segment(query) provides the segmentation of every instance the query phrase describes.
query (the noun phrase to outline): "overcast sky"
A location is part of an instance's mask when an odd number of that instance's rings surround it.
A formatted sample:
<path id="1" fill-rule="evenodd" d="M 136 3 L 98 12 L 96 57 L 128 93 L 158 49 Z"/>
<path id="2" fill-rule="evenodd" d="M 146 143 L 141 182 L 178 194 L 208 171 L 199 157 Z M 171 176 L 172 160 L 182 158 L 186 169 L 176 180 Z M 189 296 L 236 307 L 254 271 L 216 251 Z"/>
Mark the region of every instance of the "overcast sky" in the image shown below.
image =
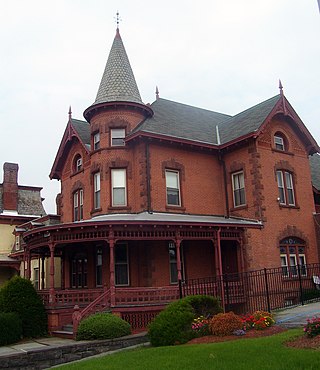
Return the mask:
<path id="1" fill-rule="evenodd" d="M 115 15 L 118 9 L 121 17 L 120 31 L 143 101 L 148 104 L 155 100 L 155 85 L 159 87 L 160 97 L 232 115 L 278 94 L 278 79 L 281 78 L 285 94 L 315 139 L 320 143 L 320 16 L 317 0 L 190 0 L 176 1 L 160 0 L 156 1 L 104 0 L 0 0 L 0 126 L 1 132 L 0 155 L 0 184 L 3 178 L 2 167 L 4 162 L 14 162 L 19 164 L 19 185 L 43 186 L 42 194 L 47 213 L 55 213 L 55 198 L 60 189 L 60 183 L 56 180 L 49 180 L 49 174 L 68 120 L 68 109 L 71 104 L 74 118 L 83 119 L 83 111 L 93 103 L 115 34 Z"/>

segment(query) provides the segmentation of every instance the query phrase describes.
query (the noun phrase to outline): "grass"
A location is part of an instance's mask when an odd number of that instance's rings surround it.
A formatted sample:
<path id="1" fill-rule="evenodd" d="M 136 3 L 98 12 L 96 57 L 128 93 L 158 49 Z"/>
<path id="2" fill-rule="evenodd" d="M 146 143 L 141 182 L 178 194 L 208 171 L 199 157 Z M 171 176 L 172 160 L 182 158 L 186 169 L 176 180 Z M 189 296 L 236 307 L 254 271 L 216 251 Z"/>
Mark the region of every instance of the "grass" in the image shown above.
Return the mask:
<path id="1" fill-rule="evenodd" d="M 88 369 L 121 370 L 125 369 L 136 370 L 165 370 L 169 369 L 174 370 L 195 370 L 199 369 L 240 370 L 251 370 L 264 369 L 281 370 L 288 369 L 292 370 L 313 369 L 319 369 L 320 359 L 320 351 L 303 349 L 289 348 L 283 345 L 283 342 L 293 338 L 301 334 L 301 329 L 294 329 L 273 336 L 251 339 L 244 339 L 226 342 L 207 344 L 186 345 L 154 348 L 150 347 L 124 351 L 116 354 L 99 357 L 61 366 L 58 368 L 63 370 L 72 369 Z"/>

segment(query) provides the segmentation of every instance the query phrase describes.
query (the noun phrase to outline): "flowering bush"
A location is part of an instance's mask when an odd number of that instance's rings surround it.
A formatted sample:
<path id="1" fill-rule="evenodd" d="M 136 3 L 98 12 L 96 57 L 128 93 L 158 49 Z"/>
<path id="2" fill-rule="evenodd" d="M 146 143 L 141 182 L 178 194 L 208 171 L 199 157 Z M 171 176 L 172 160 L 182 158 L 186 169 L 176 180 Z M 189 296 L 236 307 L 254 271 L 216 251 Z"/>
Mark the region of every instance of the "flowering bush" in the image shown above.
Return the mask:
<path id="1" fill-rule="evenodd" d="M 242 318 L 244 326 L 244 329 L 250 329 L 263 330 L 273 325 L 275 322 L 271 313 L 264 311 L 255 311 L 253 314 L 245 316 Z"/>
<path id="2" fill-rule="evenodd" d="M 305 327 L 304 326 L 304 331 L 307 336 L 311 338 L 316 336 L 319 335 L 320 335 L 320 317 L 315 317 L 307 320 L 307 323 Z"/>
<path id="3" fill-rule="evenodd" d="M 240 316 L 237 315 L 232 312 L 227 312 L 229 313 L 220 313 L 214 316 L 209 322 L 209 328 L 213 335 L 221 336 L 232 335 L 233 332 L 240 329 L 243 329 L 243 322 Z"/>
<path id="4" fill-rule="evenodd" d="M 193 320 L 191 327 L 194 333 L 199 337 L 207 335 L 209 335 L 210 332 L 209 331 L 208 319 L 207 319 L 202 315 Z"/>

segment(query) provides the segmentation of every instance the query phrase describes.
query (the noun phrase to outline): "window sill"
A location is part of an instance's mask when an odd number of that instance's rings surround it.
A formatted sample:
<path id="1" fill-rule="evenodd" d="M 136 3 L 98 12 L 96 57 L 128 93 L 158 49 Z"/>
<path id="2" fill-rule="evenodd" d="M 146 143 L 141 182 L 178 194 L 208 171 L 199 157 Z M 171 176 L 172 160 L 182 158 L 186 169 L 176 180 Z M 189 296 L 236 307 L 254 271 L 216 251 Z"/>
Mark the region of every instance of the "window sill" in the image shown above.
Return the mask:
<path id="1" fill-rule="evenodd" d="M 131 211 L 131 207 L 127 206 L 110 206 L 109 205 L 108 210 L 112 211 L 117 210 L 122 210 Z"/>
<path id="2" fill-rule="evenodd" d="M 240 210 L 244 210 L 248 209 L 248 205 L 246 204 L 242 205 L 241 205 L 231 208 L 230 210 L 231 212 Z"/>
<path id="3" fill-rule="evenodd" d="M 300 210 L 300 207 L 295 205 L 294 206 L 292 205 L 283 204 L 279 204 L 279 208 L 282 209 L 295 209 Z"/>
<path id="4" fill-rule="evenodd" d="M 287 151 L 274 148 L 272 148 L 272 152 L 274 152 L 288 155 L 293 156 L 294 156 L 294 153 L 292 152 Z"/>
<path id="5" fill-rule="evenodd" d="M 98 213 L 102 211 L 102 208 L 101 207 L 96 209 L 91 210 L 90 214 L 92 215 L 93 214 Z"/>
<path id="6" fill-rule="evenodd" d="M 186 210 L 186 208 L 181 206 L 166 205 L 166 210 L 169 211 L 180 211 L 185 212 Z"/>

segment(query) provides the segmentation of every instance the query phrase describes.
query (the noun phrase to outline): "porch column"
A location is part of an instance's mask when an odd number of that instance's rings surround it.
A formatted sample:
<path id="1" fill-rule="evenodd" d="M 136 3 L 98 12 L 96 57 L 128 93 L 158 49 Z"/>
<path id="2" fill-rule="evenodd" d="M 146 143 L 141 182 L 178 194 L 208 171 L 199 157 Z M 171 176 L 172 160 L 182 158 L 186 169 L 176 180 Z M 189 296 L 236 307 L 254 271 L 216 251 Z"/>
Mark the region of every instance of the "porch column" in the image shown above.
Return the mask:
<path id="1" fill-rule="evenodd" d="M 114 239 L 110 239 L 108 240 L 109 244 L 110 262 L 110 293 L 111 307 L 114 307 L 115 305 L 115 271 L 114 252 L 115 243 Z"/>
<path id="2" fill-rule="evenodd" d="M 224 286 L 223 271 L 222 267 L 221 248 L 221 241 L 220 236 L 221 230 L 220 227 L 217 231 L 217 253 L 218 261 L 219 271 L 221 286 L 221 301 L 223 310 L 225 311 L 225 295 Z"/>
<path id="3" fill-rule="evenodd" d="M 177 264 L 177 273 L 178 277 L 179 293 L 181 299 L 182 297 L 182 281 L 181 264 L 181 251 L 180 253 L 181 239 L 179 238 L 178 237 L 175 241 L 176 246 Z"/>
<path id="4" fill-rule="evenodd" d="M 25 277 L 26 278 L 30 280 L 31 278 L 31 252 L 32 251 L 28 250 L 27 249 L 25 258 L 26 264 Z"/>
<path id="5" fill-rule="evenodd" d="M 45 276 L 45 257 L 43 254 L 41 257 L 41 289 L 45 289 L 45 282 L 44 284 Z"/>
<path id="6" fill-rule="evenodd" d="M 54 279 L 55 270 L 54 261 L 54 257 L 55 245 L 54 243 L 50 243 L 49 245 L 50 253 L 50 276 L 49 295 L 49 303 L 53 303 L 55 302 L 55 298 Z"/>

